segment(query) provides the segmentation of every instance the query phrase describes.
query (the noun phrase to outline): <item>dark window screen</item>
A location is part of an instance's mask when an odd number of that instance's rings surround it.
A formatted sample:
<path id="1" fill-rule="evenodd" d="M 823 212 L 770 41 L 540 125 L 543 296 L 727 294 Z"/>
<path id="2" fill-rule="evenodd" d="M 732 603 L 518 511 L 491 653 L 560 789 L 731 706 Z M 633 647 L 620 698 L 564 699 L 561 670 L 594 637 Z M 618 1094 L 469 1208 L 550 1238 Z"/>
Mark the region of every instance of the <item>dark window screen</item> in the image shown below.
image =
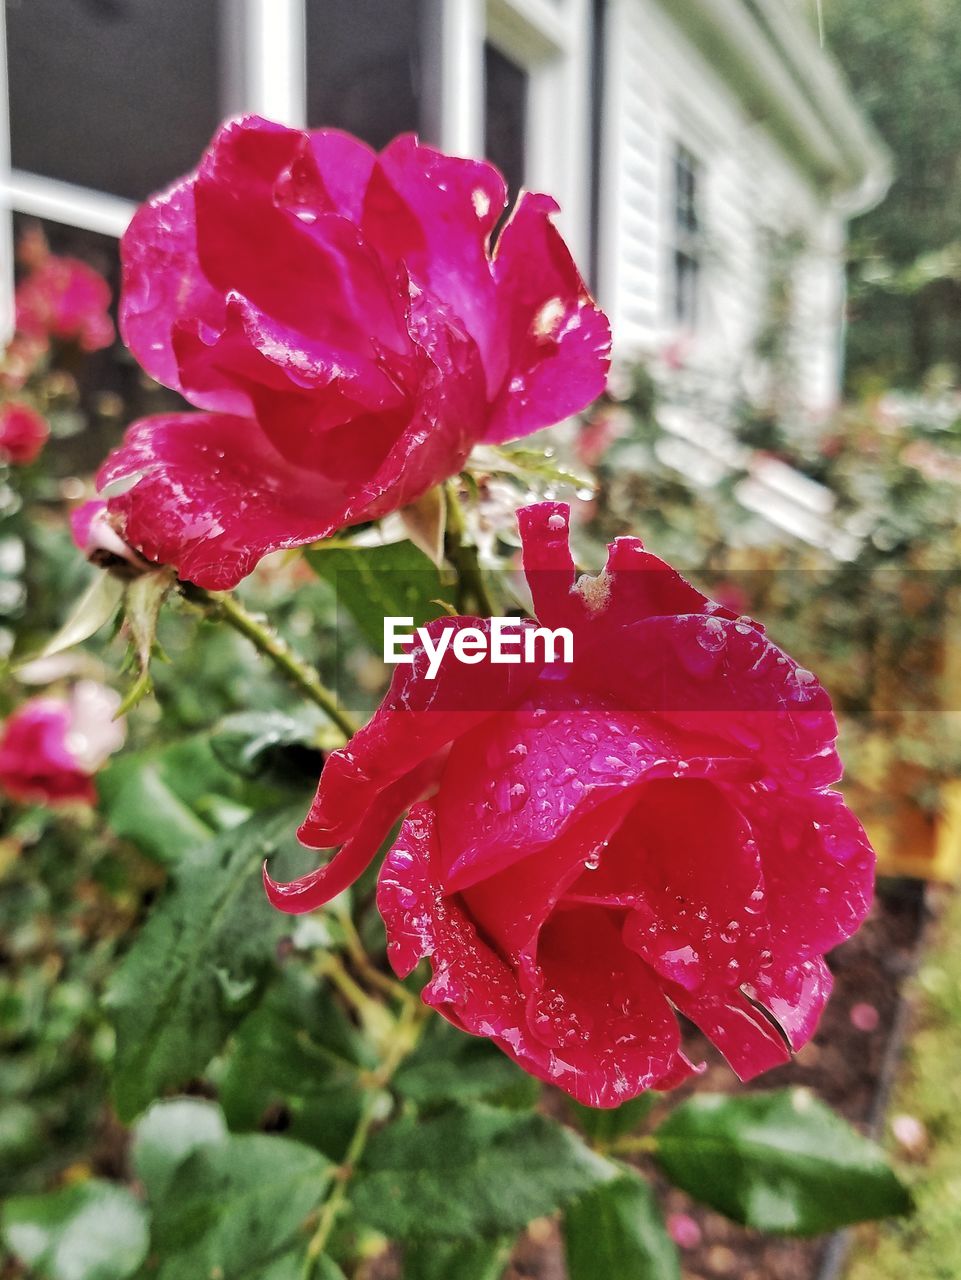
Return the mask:
<path id="1" fill-rule="evenodd" d="M 507 182 L 511 197 L 515 197 L 525 181 L 527 109 L 529 84 L 529 73 L 489 43 L 485 47 L 485 154 L 501 171 Z"/>
<path id="2" fill-rule="evenodd" d="M 676 144 L 674 155 L 674 230 L 675 246 L 673 264 L 673 318 L 677 323 L 690 328 L 695 326 L 698 320 L 701 271 L 700 205 L 701 165 L 696 156 L 684 145 Z"/>
<path id="3" fill-rule="evenodd" d="M 307 88 L 308 122 L 313 127 L 337 127 L 352 132 L 379 150 L 398 134 L 422 129 L 422 62 L 421 53 L 422 5 L 419 0 L 307 0 Z"/>
<path id="4" fill-rule="evenodd" d="M 17 168 L 129 198 L 141 199 L 193 167 L 219 121 L 219 92 L 217 29 L 218 0 L 17 0 L 6 5 L 13 165 Z"/>

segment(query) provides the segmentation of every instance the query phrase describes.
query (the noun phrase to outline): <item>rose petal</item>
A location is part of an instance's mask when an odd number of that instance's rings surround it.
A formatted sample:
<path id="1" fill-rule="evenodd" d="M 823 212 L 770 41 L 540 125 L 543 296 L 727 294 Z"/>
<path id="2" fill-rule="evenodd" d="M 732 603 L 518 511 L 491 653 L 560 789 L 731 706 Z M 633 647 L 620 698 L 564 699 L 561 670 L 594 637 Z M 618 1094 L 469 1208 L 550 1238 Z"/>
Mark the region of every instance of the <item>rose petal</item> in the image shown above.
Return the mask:
<path id="1" fill-rule="evenodd" d="M 499 239 L 492 268 L 497 289 L 498 333 L 501 339 L 503 371 L 500 390 L 484 437 L 488 443 L 502 443 L 556 422 L 585 407 L 604 390 L 610 357 L 611 335 L 608 320 L 593 301 L 551 217 L 559 208 L 551 197 L 524 192 Z"/>
<path id="2" fill-rule="evenodd" d="M 158 381 L 175 390 L 185 391 L 173 343 L 174 326 L 184 316 L 210 334 L 221 331 L 225 316 L 225 299 L 204 277 L 197 259 L 194 189 L 192 177 L 155 196 L 138 209 L 121 240 L 123 279 L 120 318 L 121 337 L 145 370 Z M 198 407 L 238 414 L 250 411 L 249 399 L 242 388 L 234 386 L 198 393 L 191 390 L 191 399 Z"/>
<path id="3" fill-rule="evenodd" d="M 379 156 L 364 203 L 362 230 L 387 261 L 403 262 L 416 282 L 446 302 L 460 319 L 482 353 L 489 395 L 496 394 L 504 376 L 496 302 L 497 293 L 488 253 L 489 237 L 506 204 L 506 189 L 500 174 L 486 162 L 450 157 L 408 135 L 395 139 Z"/>
<path id="4" fill-rule="evenodd" d="M 140 475 L 131 488 L 108 499 L 109 510 L 121 518 L 125 539 L 149 560 L 176 566 L 179 576 L 207 589 L 222 590 L 234 586 L 265 553 L 318 540 L 338 525 L 345 501 L 342 490 L 312 473 L 301 472 L 281 459 L 254 420 L 198 413 L 165 415 L 141 420 L 128 429 L 123 444 L 109 457 L 96 478 L 100 490 Z"/>
<path id="5" fill-rule="evenodd" d="M 414 807 L 383 867 L 378 886 L 378 906 L 388 927 L 388 954 L 395 971 L 405 977 L 422 957 L 429 957 L 434 975 L 422 993 L 425 1001 L 462 1029 L 489 1038 L 533 1076 L 559 1085 L 586 1105 L 615 1106 L 653 1082 L 689 1074 L 691 1068 L 677 1047 L 678 1027 L 667 1003 L 643 972 L 643 966 L 621 947 L 617 957 L 633 968 L 623 1002 L 632 1001 L 630 1045 L 611 1046 L 611 1032 L 624 1030 L 613 1021 L 598 1031 L 594 1049 L 551 1047 L 535 1034 L 529 1023 L 528 1000 L 521 997 L 513 971 L 481 937 L 455 897 L 443 897 L 432 875 L 436 849 L 436 828 L 429 804 Z M 549 938 L 545 953 L 550 972 L 565 980 L 555 967 L 554 949 Z M 596 1051 L 602 1043 L 608 1058 L 602 1062 Z M 529 1000 L 536 1018 L 538 999 Z M 562 944 L 558 963 L 564 965 Z"/>

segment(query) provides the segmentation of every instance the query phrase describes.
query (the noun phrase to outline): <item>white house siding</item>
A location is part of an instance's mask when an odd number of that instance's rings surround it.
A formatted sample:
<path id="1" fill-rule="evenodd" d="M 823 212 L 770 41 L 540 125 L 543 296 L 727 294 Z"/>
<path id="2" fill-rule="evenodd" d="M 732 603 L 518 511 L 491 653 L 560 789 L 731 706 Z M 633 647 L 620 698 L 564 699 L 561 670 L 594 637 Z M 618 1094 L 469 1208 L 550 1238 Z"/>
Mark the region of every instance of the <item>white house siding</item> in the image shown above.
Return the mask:
<path id="1" fill-rule="evenodd" d="M 613 317 L 617 360 L 656 359 L 675 344 L 686 370 L 674 380 L 685 394 L 698 396 L 724 410 L 739 389 L 758 384 L 760 374 L 751 353 L 767 298 L 769 259 L 765 247 L 765 228 L 802 234 L 807 246 L 794 268 L 795 320 L 790 347 L 801 403 L 812 412 L 824 411 L 836 400 L 839 378 L 844 221 L 763 126 L 750 118 L 730 86 L 675 25 L 657 0 L 610 0 L 606 30 L 604 146 L 600 218 L 600 295 Z M 674 148 L 680 141 L 701 160 L 700 215 L 705 243 L 697 326 L 692 334 L 680 331 L 672 316 Z"/>

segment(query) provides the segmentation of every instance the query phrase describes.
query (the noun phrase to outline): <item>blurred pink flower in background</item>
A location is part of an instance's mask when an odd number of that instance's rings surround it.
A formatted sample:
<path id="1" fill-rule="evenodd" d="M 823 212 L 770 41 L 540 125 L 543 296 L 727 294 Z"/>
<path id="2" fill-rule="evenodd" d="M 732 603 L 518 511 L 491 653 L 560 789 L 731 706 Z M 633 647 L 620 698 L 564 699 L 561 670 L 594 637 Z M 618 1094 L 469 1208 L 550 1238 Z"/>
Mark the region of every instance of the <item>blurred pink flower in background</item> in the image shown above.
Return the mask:
<path id="1" fill-rule="evenodd" d="M 668 1233 L 675 1244 L 682 1248 L 690 1249 L 696 1247 L 701 1243 L 702 1237 L 701 1227 L 690 1214 L 674 1212 L 667 1215 L 666 1224 Z"/>
<path id="2" fill-rule="evenodd" d="M 115 337 L 115 329 L 109 314 L 111 291 L 104 277 L 89 265 L 75 258 L 58 256 L 49 252 L 41 236 L 33 236 L 21 245 L 20 258 L 28 267 L 28 272 L 17 286 L 15 295 L 16 327 L 19 334 L 38 341 L 44 341 L 50 338 L 76 342 L 83 351 L 91 352 L 110 346 Z"/>
<path id="3" fill-rule="evenodd" d="M 29 699 L 8 717 L 0 731 L 0 789 L 16 802 L 54 806 L 73 802 L 91 804 L 97 802 L 93 776 L 122 744 L 126 733 L 122 720 L 113 720 L 122 700 L 117 693 L 93 681 L 79 681 L 66 699 L 42 695 Z"/>
<path id="4" fill-rule="evenodd" d="M 0 407 L 0 462 L 5 461 L 14 465 L 26 465 L 33 462 L 40 454 L 49 437 L 49 424 L 36 410 L 21 402 L 10 402 Z"/>
<path id="5" fill-rule="evenodd" d="M 598 409 L 580 426 L 574 444 L 575 454 L 582 465 L 589 468 L 596 467 L 610 446 L 630 430 L 630 418 L 620 406 L 609 405 Z"/>

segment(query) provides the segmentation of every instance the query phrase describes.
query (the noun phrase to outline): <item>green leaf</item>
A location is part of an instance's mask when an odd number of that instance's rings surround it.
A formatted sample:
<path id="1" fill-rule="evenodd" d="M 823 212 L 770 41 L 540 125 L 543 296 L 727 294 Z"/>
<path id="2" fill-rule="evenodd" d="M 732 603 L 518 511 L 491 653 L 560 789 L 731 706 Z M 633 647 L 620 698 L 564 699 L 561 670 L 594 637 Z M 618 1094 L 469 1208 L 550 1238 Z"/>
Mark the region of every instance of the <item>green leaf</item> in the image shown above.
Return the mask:
<path id="1" fill-rule="evenodd" d="M 122 1119 L 129 1120 L 165 1088 L 184 1084 L 205 1067 L 246 1011 L 273 966 L 276 945 L 289 923 L 268 903 L 261 884 L 261 863 L 287 841 L 292 844 L 302 808 L 262 814 L 209 843 L 181 868 L 174 885 L 163 898 L 110 982 L 104 1002 L 117 1034 L 113 1096 Z"/>
<path id="2" fill-rule="evenodd" d="M 650 1187 L 633 1173 L 598 1188 L 568 1206 L 563 1220 L 569 1280 L 593 1280 L 600 1276 L 615 1276 L 620 1280 L 681 1280 L 676 1248 L 667 1233 L 660 1210 Z"/>
<path id="3" fill-rule="evenodd" d="M 413 617 L 413 626 L 417 627 L 444 614 L 444 610 L 434 602 L 450 592 L 443 585 L 439 571 L 421 551 L 407 540 L 378 547 L 359 547 L 327 542 L 305 554 L 315 572 L 333 586 L 337 594 L 338 605 L 350 613 L 373 650 L 381 655 L 384 645 L 384 617 Z"/>
<path id="4" fill-rule="evenodd" d="M 218 759 L 208 735 L 200 734 L 139 753 L 126 753 L 115 758 L 98 777 L 101 811 L 113 833 L 135 842 L 141 850 L 165 865 L 176 865 L 214 837 L 219 827 L 215 825 L 226 812 L 236 815 L 236 801 L 249 801 L 248 807 L 267 798 L 269 793 L 250 795 L 253 788 Z M 223 801 L 235 802 L 228 808 Z"/>
<path id="5" fill-rule="evenodd" d="M 394 1238 L 441 1237 L 453 1238 L 503 1234 L 520 1228 L 617 1175 L 615 1166 L 587 1149 L 575 1134 L 543 1116 L 478 1106 L 453 1108 L 437 1116 L 418 1120 L 408 1116 L 376 1134 L 370 1142 L 351 1195 L 358 1218 Z"/>
<path id="6" fill-rule="evenodd" d="M 133 1166 L 137 1176 L 143 1183 L 151 1200 L 156 1202 L 163 1198 L 179 1165 L 199 1147 L 223 1142 L 227 1136 L 227 1128 L 221 1109 L 214 1103 L 198 1099 L 185 1098 L 153 1103 L 135 1127 L 131 1153 Z"/>
<path id="7" fill-rule="evenodd" d="M 102 571 L 94 579 L 72 610 L 67 620 L 56 633 L 40 650 L 18 661 L 15 666 L 20 667 L 38 659 L 54 656 L 82 643 L 91 637 L 113 618 L 124 594 L 124 585 L 120 579 Z"/>
<path id="8" fill-rule="evenodd" d="M 739 1096 L 701 1095 L 681 1104 L 656 1131 L 656 1157 L 667 1175 L 685 1191 L 742 1224 L 781 1234 L 818 1234 L 847 1224 L 909 1212 L 911 1197 L 887 1163 L 883 1151 L 855 1131 L 806 1090 L 796 1089 Z"/>
<path id="9" fill-rule="evenodd" d="M 268 1109 L 282 1104 L 289 1117 L 289 1135 L 315 1145 L 332 1159 L 341 1159 L 358 1120 L 365 1096 L 359 1071 L 376 1067 L 376 1056 L 325 989 L 312 978 L 295 970 L 286 972 L 258 1007 L 243 1021 L 232 1040 L 226 1067 L 218 1082 L 220 1099 L 232 1130 L 258 1127 Z"/>
<path id="10" fill-rule="evenodd" d="M 304 1247 L 297 1247 L 277 1260 L 274 1264 L 256 1276 L 256 1280 L 303 1280 L 304 1272 Z M 312 1276 L 312 1280 L 345 1280 L 344 1274 L 334 1261 L 325 1255 L 321 1255 L 317 1260 Z"/>
<path id="11" fill-rule="evenodd" d="M 552 488 L 560 486 L 577 490 L 596 489 L 596 481 L 588 472 L 582 472 L 554 460 L 553 451 L 533 449 L 520 445 L 502 446 L 479 446 L 472 452 L 469 462 L 471 472 L 487 472 L 510 475 L 529 482 L 532 487 L 543 490 L 545 486 Z"/>
<path id="12" fill-rule="evenodd" d="M 210 841 L 215 833 L 200 817 L 179 798 L 165 779 L 161 762 L 154 757 L 120 756 L 98 776 L 100 807 L 108 825 L 115 835 L 132 841 L 144 852 L 164 864 L 174 863 L 197 847 Z"/>
<path id="13" fill-rule="evenodd" d="M 466 1036 L 442 1019 L 431 1020 L 415 1052 L 395 1076 L 394 1087 L 402 1096 L 423 1106 L 454 1102 L 488 1101 L 502 1106 L 533 1107 L 539 1095 L 538 1083 L 487 1040 Z"/>
<path id="14" fill-rule="evenodd" d="M 500 1280 L 512 1251 L 514 1236 L 508 1236 L 491 1240 L 453 1241 L 411 1241 L 404 1249 L 403 1280 Z"/>
<path id="15" fill-rule="evenodd" d="M 96 1179 L 42 1195 L 8 1199 L 0 1220 L 0 1233 L 9 1250 L 39 1275 L 52 1280 L 124 1280 L 139 1268 L 149 1249 L 146 1212 L 130 1192 L 120 1186 Z"/>
<path id="16" fill-rule="evenodd" d="M 224 1142 L 198 1147 L 179 1167 L 155 1213 L 151 1245 L 161 1260 L 156 1280 L 183 1280 L 216 1276 L 222 1280 L 288 1280 L 293 1245 L 303 1248 L 298 1241 L 306 1219 L 323 1197 L 332 1166 L 322 1155 L 306 1146 L 281 1137 L 258 1134 L 229 1136 Z"/>
<path id="17" fill-rule="evenodd" d="M 593 1108 L 571 1101 L 567 1105 L 594 1146 L 602 1146 L 632 1133 L 641 1126 L 660 1095 L 649 1091 L 612 1108 Z"/>
<path id="18" fill-rule="evenodd" d="M 244 776 L 254 776 L 275 758 L 279 766 L 288 767 L 296 752 L 302 755 L 314 779 L 319 773 L 322 760 L 318 743 L 328 721 L 319 710 L 304 707 L 293 714 L 278 711 L 246 712 L 225 717 L 218 725 L 211 738 L 211 746 L 217 758 L 228 768 Z"/>

